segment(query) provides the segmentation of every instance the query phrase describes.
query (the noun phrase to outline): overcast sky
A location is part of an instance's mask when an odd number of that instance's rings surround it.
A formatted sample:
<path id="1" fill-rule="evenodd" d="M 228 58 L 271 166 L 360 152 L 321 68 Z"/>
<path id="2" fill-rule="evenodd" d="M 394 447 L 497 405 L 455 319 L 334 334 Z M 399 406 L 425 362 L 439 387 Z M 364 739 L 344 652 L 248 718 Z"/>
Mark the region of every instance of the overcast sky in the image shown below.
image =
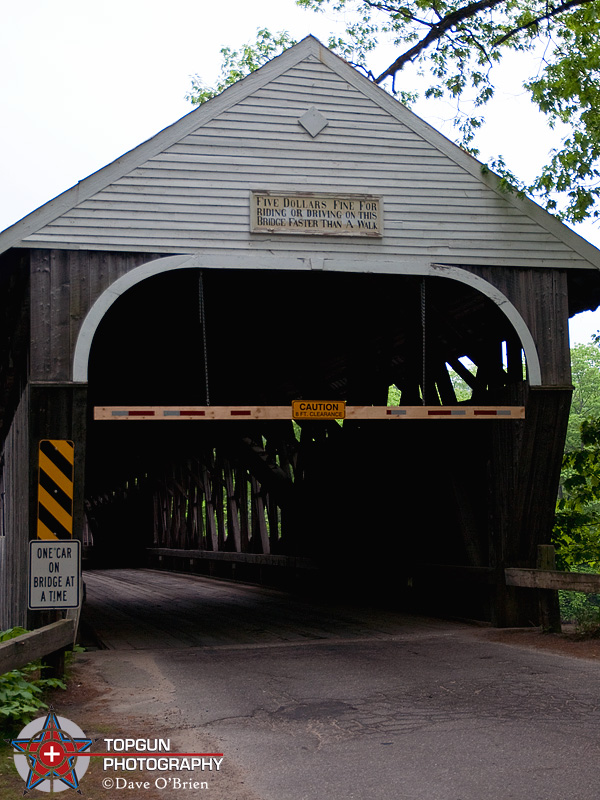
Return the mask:
<path id="1" fill-rule="evenodd" d="M 220 3 L 213 0 L 49 0 L 0 0 L 2 19 L 0 37 L 0 231 L 9 226 L 39 206 L 180 118 L 192 108 L 185 98 L 192 74 L 199 73 L 209 86 L 218 77 L 222 45 L 236 47 L 254 39 L 258 27 L 290 31 L 297 40 L 311 33 L 326 43 L 330 31 L 341 30 L 340 19 L 330 14 L 313 14 L 297 8 L 292 0 L 229 0 Z M 531 108 L 520 86 L 523 70 L 517 58 L 506 72 L 496 105 L 487 112 L 488 123 L 479 143 L 484 160 L 503 151 L 512 170 L 525 179 L 531 178 L 555 140 L 541 117 Z M 452 114 L 449 109 L 420 105 L 415 110 L 448 135 L 453 136 L 447 120 Z M 571 326 L 571 341 L 589 341 L 590 335 L 600 328 L 600 311 Z M 600 247 L 599 227 L 588 224 L 578 231 Z M 373 65 L 383 67 L 386 53 L 382 53 Z"/>

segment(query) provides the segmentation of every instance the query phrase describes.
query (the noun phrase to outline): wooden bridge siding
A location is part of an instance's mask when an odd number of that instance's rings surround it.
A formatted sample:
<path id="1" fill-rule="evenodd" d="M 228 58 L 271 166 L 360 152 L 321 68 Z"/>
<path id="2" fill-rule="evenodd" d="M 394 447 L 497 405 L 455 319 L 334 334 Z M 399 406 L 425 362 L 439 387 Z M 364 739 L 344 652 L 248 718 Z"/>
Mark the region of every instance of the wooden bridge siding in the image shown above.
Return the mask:
<path id="1" fill-rule="evenodd" d="M 0 502 L 1 519 L 0 524 L 0 629 L 18 625 L 36 627 L 52 620 L 37 612 L 27 612 L 28 541 L 37 537 L 38 455 L 39 440 L 46 438 L 69 439 L 74 441 L 76 455 L 73 512 L 73 536 L 82 538 L 85 452 L 85 423 L 87 388 L 73 385 L 30 385 L 25 389 L 4 443 L 0 463 L 0 487 L 4 495 Z"/>
<path id="2" fill-rule="evenodd" d="M 95 299 L 119 277 L 139 265 L 169 253 L 213 253 L 243 267 L 246 254 L 279 252 L 284 257 L 347 257 L 356 266 L 373 258 L 400 259 L 426 266 L 437 260 L 471 268 L 507 294 L 529 325 L 540 354 L 545 394 L 527 394 L 528 417 L 524 423 L 491 423 L 483 428 L 421 424 L 383 429 L 395 437 L 406 486 L 421 486 L 419 500 L 439 499 L 434 482 L 445 484 L 441 510 L 424 507 L 433 528 L 442 520 L 443 502 L 455 497 L 463 542 L 452 555 L 472 562 L 485 561 L 488 542 L 495 561 L 529 561 L 534 543 L 548 534 L 564 427 L 569 380 L 566 274 L 574 287 L 579 270 L 597 265 L 595 251 L 530 204 L 492 190 L 472 160 L 325 49 L 308 40 L 257 73 L 51 203 L 2 240 L 5 246 L 44 248 L 31 250 L 30 305 L 22 317 L 32 330 L 24 351 L 31 350 L 31 416 L 19 409 L 24 428 L 14 428 L 4 446 L 16 459 L 9 493 L 12 503 L 28 480 L 17 475 L 29 447 L 29 525 L 32 521 L 38 439 L 47 436 L 71 437 L 82 454 L 85 447 L 84 391 L 69 385 L 74 346 L 81 323 Z M 248 229 L 248 190 L 260 188 L 376 192 L 385 200 L 385 231 L 381 240 L 314 237 L 308 235 L 256 237 Z M 402 524 L 407 525 L 404 507 L 395 494 L 393 480 L 385 488 L 385 506 L 379 506 L 382 473 L 390 475 L 389 441 L 370 442 L 368 436 L 375 426 L 366 426 L 364 442 L 358 435 L 353 463 L 345 465 L 356 490 L 376 504 L 377 522 L 393 537 L 388 503 L 394 506 Z M 350 370 L 349 400 L 371 402 L 386 386 L 373 380 L 371 361 L 358 352 Z M 367 535 L 374 518 L 364 510 L 362 520 L 351 519 L 353 492 L 340 481 L 337 491 L 338 507 L 357 528 L 357 560 L 368 546 L 380 564 L 382 548 Z M 498 373 L 500 329 L 492 326 L 492 336 L 481 332 L 483 372 Z M 298 126 L 298 116 L 315 103 L 330 123 L 315 141 Z M 310 500 L 331 496 L 318 469 L 313 476 Z M 450 454 L 457 445 L 467 453 L 457 470 Z M 417 361 L 410 386 L 418 403 L 419 365 Z M 510 351 L 517 352 L 515 382 L 519 382 L 519 348 L 511 341 Z M 411 460 L 417 453 L 422 475 L 413 474 Z M 334 445 L 330 460 L 341 462 L 341 449 Z M 441 550 L 445 541 L 441 530 L 432 543 Z M 15 409 L 21 386 L 10 401 Z M 9 364 L 8 343 L 1 357 Z M 359 348 L 358 329 L 350 326 Z M 436 364 L 445 363 L 442 347 Z M 339 542 L 347 542 L 341 525 Z M 412 348 L 419 354 L 419 335 Z M 583 308 L 593 303 L 586 294 Z"/>
<path id="3" fill-rule="evenodd" d="M 486 536 L 492 544 L 492 563 L 531 566 L 530 555 L 538 543 L 547 541 L 551 524 L 548 519 L 554 504 L 549 499 L 560 464 L 560 455 L 556 456 L 556 438 L 546 444 L 548 449 L 539 447 L 538 431 L 549 424 L 553 433 L 561 427 L 560 402 L 556 399 L 554 412 L 547 397 L 538 422 L 494 427 L 497 439 L 488 446 L 489 460 L 493 462 L 493 452 L 501 457 L 491 474 L 488 492 L 488 514 L 494 520 L 490 530 L 475 532 L 485 513 L 476 500 L 468 510 L 459 507 L 466 558 L 472 563 L 480 562 Z M 81 321 L 98 295 L 120 276 L 158 255 L 106 253 L 93 251 L 32 251 L 32 308 L 40 311 L 32 316 L 32 378 L 39 381 L 68 381 L 75 342 Z M 470 268 L 505 292 L 529 324 L 538 347 L 544 380 L 551 385 L 565 385 L 570 379 L 566 322 L 568 317 L 566 272 L 506 268 L 474 268 Z M 67 385 L 36 387 L 44 410 L 36 437 L 74 438 L 84 443 L 84 417 L 75 424 L 66 396 L 71 390 Z M 545 478 L 547 513 L 540 515 L 538 507 L 526 509 L 526 493 L 541 470 L 551 475 L 549 484 Z M 443 468 L 452 479 L 455 490 L 463 499 L 470 497 L 476 466 L 464 465 L 461 475 L 452 474 L 452 468 Z M 536 467 L 531 463 L 529 475 L 522 475 L 527 466 L 522 438 L 538 443 L 533 455 L 540 462 Z M 516 608 L 507 598 L 500 615 L 506 620 L 515 618 Z M 512 488 L 498 491 L 498 498 L 492 497 L 498 486 L 515 486 L 518 474 L 521 481 L 521 495 L 518 500 Z M 423 431 L 417 437 L 430 439 L 431 433 Z M 78 499 L 76 505 L 78 515 L 84 505 Z M 339 495 L 339 509 L 344 502 L 344 492 Z M 529 522 L 535 525 L 535 534 L 528 529 Z M 72 421 L 61 427 L 60 418 Z M 465 437 L 465 442 L 474 440 L 470 432 Z M 361 536 L 357 533 L 354 543 L 359 544 Z M 512 477 L 502 477 L 507 468 Z M 537 492 L 536 503 L 542 500 Z M 474 463 L 482 464 L 479 456 Z"/>
<path id="4" fill-rule="evenodd" d="M 31 380 L 67 381 L 71 379 L 73 354 L 81 324 L 92 304 L 115 280 L 143 263 L 159 258 L 165 254 L 127 253 L 75 250 L 40 250 L 31 250 Z M 507 267 L 461 267 L 479 275 L 504 292 L 517 308 L 529 326 L 539 351 L 544 385 L 570 385 L 570 363 L 568 339 L 568 300 L 567 271 L 558 269 L 538 270 Z"/>
<path id="5" fill-rule="evenodd" d="M 74 351 L 82 322 L 94 302 L 114 281 L 136 267 L 162 256 L 154 254 L 125 253 L 77 250 L 47 250 L 37 249 L 31 251 L 31 341 L 30 380 L 35 381 L 70 381 L 72 377 L 72 367 Z"/>
<path id="6" fill-rule="evenodd" d="M 568 326 L 569 312 L 569 297 L 568 274 L 566 270 L 556 269 L 542 269 L 485 267 L 464 266 L 466 270 L 480 276 L 498 288 L 515 306 L 525 321 L 534 339 L 538 352 L 542 376 L 542 385 L 563 387 L 571 385 L 571 369 Z"/>
<path id="7" fill-rule="evenodd" d="M 30 505 L 28 501 L 28 491 L 30 471 L 30 445 L 29 426 L 30 392 L 26 389 L 21 398 L 2 448 L 0 467 L 0 515 L 0 630 L 17 625 L 26 626 L 27 620 L 28 543 L 30 530 Z"/>
<path id="8" fill-rule="evenodd" d="M 75 460 L 73 510 L 73 524 L 74 536 L 80 539 L 83 526 L 83 505 L 86 438 L 87 386 L 68 384 L 40 384 L 32 383 L 30 387 L 31 405 L 31 491 L 34 522 L 37 517 L 36 511 L 38 476 L 38 444 L 41 439 L 65 439 L 73 441 L 75 450 Z M 31 538 L 36 538 L 36 530 L 33 526 Z"/>
<path id="9" fill-rule="evenodd" d="M 492 282 L 508 297 L 522 315 L 533 336 L 539 356 L 543 386 L 538 388 L 523 387 L 509 402 L 526 405 L 526 419 L 506 427 L 494 426 L 490 481 L 490 565 L 536 567 L 537 545 L 550 543 L 572 392 L 568 328 L 569 308 L 568 276 L 566 270 L 495 269 L 487 267 L 466 267 L 470 271 Z M 495 607 L 498 624 L 526 624 L 537 617 L 537 596 L 515 587 L 507 587 L 500 581 L 496 587 Z"/>
<path id="10" fill-rule="evenodd" d="M 536 567 L 538 545 L 550 543 L 554 521 L 554 514 L 571 399 L 571 388 L 525 388 L 526 420 L 516 422 L 512 433 L 495 426 L 491 464 L 491 554 L 490 565 L 499 567 L 510 566 Z M 494 592 L 495 623 L 501 626 L 527 625 L 538 619 L 538 595 L 521 588 L 506 586 L 499 576 Z"/>

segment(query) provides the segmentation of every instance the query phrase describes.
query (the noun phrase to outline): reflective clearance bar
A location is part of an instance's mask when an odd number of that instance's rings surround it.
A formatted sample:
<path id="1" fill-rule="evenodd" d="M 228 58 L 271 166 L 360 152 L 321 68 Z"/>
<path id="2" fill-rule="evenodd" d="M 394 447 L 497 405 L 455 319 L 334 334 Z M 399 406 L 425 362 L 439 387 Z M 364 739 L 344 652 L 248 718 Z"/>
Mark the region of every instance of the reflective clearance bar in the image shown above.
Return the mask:
<path id="1" fill-rule="evenodd" d="M 181 406 L 173 407 L 153 406 L 139 407 L 102 406 L 94 408 L 94 420 L 176 420 L 181 421 L 270 419 L 289 420 L 294 419 L 291 406 Z M 512 420 L 525 418 L 525 408 L 521 406 L 345 406 L 344 415 L 338 410 L 329 409 L 328 416 L 303 416 L 298 419 L 312 420 L 345 418 L 350 419 L 389 419 L 393 420 L 412 419 L 477 419 Z M 342 406 L 341 401 L 318 401 L 323 405 Z M 317 401 L 294 401 L 306 405 L 312 405 Z M 340 412 L 339 417 L 333 415 Z"/>

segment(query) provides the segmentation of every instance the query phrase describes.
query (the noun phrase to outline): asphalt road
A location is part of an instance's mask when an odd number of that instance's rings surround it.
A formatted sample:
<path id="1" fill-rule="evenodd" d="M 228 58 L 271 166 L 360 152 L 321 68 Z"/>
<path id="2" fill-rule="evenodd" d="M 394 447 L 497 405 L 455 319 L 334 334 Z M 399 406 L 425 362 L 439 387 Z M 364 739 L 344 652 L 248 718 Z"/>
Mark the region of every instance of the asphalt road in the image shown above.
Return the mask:
<path id="1" fill-rule="evenodd" d="M 164 639 L 146 640 L 146 646 L 101 650 L 86 655 L 110 691 L 103 702 L 124 719 L 143 718 L 150 736 L 152 726 L 173 732 L 173 748 L 213 747 L 225 754 L 221 774 L 210 775 L 209 791 L 176 792 L 174 796 L 269 800 L 509 800 L 597 800 L 600 794 L 600 665 L 596 662 L 491 642 L 476 628 L 456 623 L 410 618 L 372 609 L 329 608 L 293 601 L 279 594 L 218 583 L 228 599 L 232 626 L 228 634 L 225 607 L 220 608 L 221 640 L 218 644 L 164 647 Z M 257 634 L 236 642 L 234 619 L 249 602 L 254 611 Z M 180 594 L 192 579 L 174 576 L 173 591 Z M 226 781 L 228 772 L 242 778 L 234 787 Z M 123 789 L 121 797 L 145 796 Z M 281 620 L 290 619 L 287 637 Z M 280 633 L 266 630 L 270 620 Z"/>

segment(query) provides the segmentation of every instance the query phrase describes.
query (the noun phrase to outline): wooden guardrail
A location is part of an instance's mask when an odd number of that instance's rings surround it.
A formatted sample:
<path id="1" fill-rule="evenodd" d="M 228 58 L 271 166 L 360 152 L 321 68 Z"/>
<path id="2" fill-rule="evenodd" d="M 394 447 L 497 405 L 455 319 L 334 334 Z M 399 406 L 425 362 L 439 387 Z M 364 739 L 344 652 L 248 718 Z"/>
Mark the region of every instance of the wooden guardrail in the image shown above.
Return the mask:
<path id="1" fill-rule="evenodd" d="M 552 570 L 517 568 L 505 568 L 505 575 L 506 585 L 528 588 L 556 590 L 575 591 L 586 593 L 600 593 L 600 575 Z"/>
<path id="2" fill-rule="evenodd" d="M 299 569 L 315 569 L 315 563 L 309 558 L 270 554 L 261 554 L 217 551 L 167 548 L 147 548 L 147 554 L 155 556 L 217 561 L 252 564 L 266 566 L 275 566 Z"/>
<path id="3" fill-rule="evenodd" d="M 63 619 L 43 627 L 16 637 L 5 642 L 0 642 L 0 674 L 21 668 L 30 662 L 49 656 L 73 645 L 75 634 L 75 619 Z"/>
<path id="4" fill-rule="evenodd" d="M 557 591 L 577 591 L 585 593 L 600 593 L 600 575 L 587 573 L 567 572 L 556 570 L 555 550 L 553 545 L 539 545 L 538 550 L 538 558 L 537 569 L 529 568 L 505 568 L 505 584 L 509 586 L 541 590 L 539 594 L 541 623 L 544 629 L 551 632 L 561 632 L 561 619 Z"/>
<path id="5" fill-rule="evenodd" d="M 492 586 L 499 581 L 507 586 L 539 590 L 539 603 L 541 627 L 548 632 L 561 632 L 560 610 L 557 593 L 558 590 L 600 594 L 600 575 L 585 573 L 556 571 L 555 549 L 553 545 L 538 545 L 537 568 L 518 568 L 508 567 L 502 570 L 486 567 L 472 567 L 437 564 L 425 564 L 415 565 L 413 572 L 416 576 L 425 575 L 430 578 L 443 578 L 447 580 L 458 580 L 470 583 L 482 583 Z"/>

